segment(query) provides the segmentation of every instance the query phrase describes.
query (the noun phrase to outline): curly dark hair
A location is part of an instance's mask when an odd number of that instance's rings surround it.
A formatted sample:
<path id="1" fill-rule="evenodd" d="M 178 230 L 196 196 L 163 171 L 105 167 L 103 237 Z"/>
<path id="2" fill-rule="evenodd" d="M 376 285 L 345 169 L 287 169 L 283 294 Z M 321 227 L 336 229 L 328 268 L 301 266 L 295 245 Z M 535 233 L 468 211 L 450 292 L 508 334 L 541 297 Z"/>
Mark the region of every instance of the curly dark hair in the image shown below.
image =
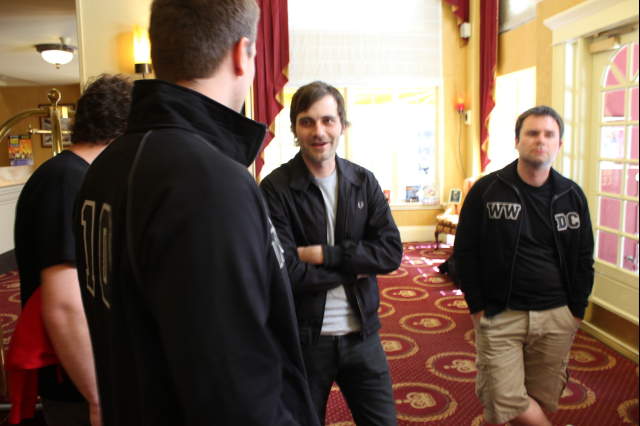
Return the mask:
<path id="1" fill-rule="evenodd" d="M 107 144 L 117 137 L 123 134 L 126 128 L 131 103 L 132 81 L 124 75 L 114 75 L 102 74 L 88 84 L 78 101 L 72 129 L 71 142 L 79 143 Z"/>

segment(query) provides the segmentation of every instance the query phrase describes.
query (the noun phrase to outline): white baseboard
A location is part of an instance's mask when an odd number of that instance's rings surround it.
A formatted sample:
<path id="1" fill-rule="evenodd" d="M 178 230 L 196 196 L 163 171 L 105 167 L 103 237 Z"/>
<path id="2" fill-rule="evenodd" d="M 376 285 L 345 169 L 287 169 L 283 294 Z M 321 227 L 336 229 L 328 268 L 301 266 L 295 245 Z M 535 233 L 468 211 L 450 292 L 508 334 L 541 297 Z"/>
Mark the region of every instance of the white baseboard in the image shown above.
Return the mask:
<path id="1" fill-rule="evenodd" d="M 402 242 L 419 242 L 434 241 L 435 226 L 399 226 L 398 228 L 400 232 Z"/>
<path id="2" fill-rule="evenodd" d="M 14 249 L 14 229 L 15 211 L 18 199 L 23 186 L 22 183 L 18 185 L 15 185 L 0 187 L 0 253 L 4 253 Z"/>

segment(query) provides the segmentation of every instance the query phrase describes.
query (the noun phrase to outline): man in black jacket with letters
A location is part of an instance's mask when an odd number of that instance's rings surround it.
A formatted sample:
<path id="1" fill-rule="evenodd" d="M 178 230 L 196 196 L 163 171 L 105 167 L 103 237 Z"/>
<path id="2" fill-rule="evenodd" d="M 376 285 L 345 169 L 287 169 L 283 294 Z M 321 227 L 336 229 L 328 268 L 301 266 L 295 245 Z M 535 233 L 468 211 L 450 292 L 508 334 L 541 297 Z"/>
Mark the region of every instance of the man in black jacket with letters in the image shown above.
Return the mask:
<path id="1" fill-rule="evenodd" d="M 479 180 L 471 189 L 462 208 L 456 235 L 454 255 L 459 283 L 471 312 L 476 334 L 477 368 L 476 391 L 484 406 L 484 416 L 488 423 L 507 423 L 522 425 L 551 425 L 544 411 L 554 411 L 567 381 L 566 367 L 573 338 L 584 313 L 593 282 L 593 236 L 586 197 L 580 187 L 550 168 L 562 144 L 563 122 L 557 112 L 547 106 L 539 106 L 522 113 L 516 122 L 516 147 L 520 157 L 510 165 Z"/>

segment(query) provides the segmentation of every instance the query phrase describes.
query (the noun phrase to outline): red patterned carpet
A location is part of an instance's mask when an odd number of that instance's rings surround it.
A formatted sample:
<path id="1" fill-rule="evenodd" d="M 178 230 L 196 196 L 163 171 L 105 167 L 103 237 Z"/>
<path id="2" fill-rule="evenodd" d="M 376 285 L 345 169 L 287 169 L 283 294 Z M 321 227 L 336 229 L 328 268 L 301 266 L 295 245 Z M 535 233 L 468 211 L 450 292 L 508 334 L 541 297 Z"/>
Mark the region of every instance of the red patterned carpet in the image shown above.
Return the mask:
<path id="1" fill-rule="evenodd" d="M 475 361 L 474 333 L 467 307 L 461 292 L 444 276 L 434 268 L 450 255 L 450 248 L 442 248 L 436 251 L 434 243 L 410 243 L 404 245 L 404 255 L 401 267 L 391 274 L 379 277 L 381 296 L 382 339 L 392 372 L 399 425 L 484 425 L 481 406 L 474 393 Z M 638 366 L 580 330 L 572 348 L 570 364 L 570 382 L 562 397 L 560 409 L 550 417 L 554 425 L 599 426 L 638 424 Z M 330 397 L 327 424 L 333 426 L 347 426 L 355 424 L 338 389 L 335 385 Z"/>
<path id="2" fill-rule="evenodd" d="M 380 278 L 382 330 L 381 334 L 392 372 L 399 426 L 434 424 L 459 426 L 464 425 L 476 426 L 484 424 L 481 407 L 474 394 L 475 360 L 474 334 L 463 295 L 446 277 L 439 274 L 435 269 L 450 253 L 450 248 L 442 248 L 436 251 L 433 243 L 405 243 L 403 263 L 398 270 Z M 638 366 L 583 332 L 579 332 L 571 352 L 570 368 L 571 380 L 563 395 L 560 408 L 551 418 L 554 425 L 604 426 L 638 424 Z M 4 334 L 5 349 L 12 332 L 20 309 L 18 275 L 14 272 L 0 275 L 0 325 Z M 330 397 L 326 425 L 337 426 L 355 425 L 338 389 L 334 387 Z"/>

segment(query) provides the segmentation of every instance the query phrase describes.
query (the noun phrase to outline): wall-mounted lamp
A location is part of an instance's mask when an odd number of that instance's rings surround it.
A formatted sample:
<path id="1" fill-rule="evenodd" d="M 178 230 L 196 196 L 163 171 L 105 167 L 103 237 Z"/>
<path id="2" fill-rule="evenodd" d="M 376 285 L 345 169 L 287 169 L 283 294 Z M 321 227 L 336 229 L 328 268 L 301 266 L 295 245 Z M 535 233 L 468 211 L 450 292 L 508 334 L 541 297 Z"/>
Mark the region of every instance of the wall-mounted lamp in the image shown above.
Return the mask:
<path id="1" fill-rule="evenodd" d="M 69 45 L 69 38 L 60 37 L 60 43 L 48 43 L 35 45 L 36 50 L 40 53 L 42 58 L 44 61 L 55 65 L 58 70 L 62 64 L 63 65 L 68 64 L 74 58 L 74 53 L 77 48 L 74 46 Z"/>
<path id="2" fill-rule="evenodd" d="M 469 39 L 471 36 L 471 24 L 468 22 L 463 22 L 459 27 L 459 33 L 461 38 L 465 40 Z M 516 3 L 518 2 L 514 2 L 512 3 Z"/>
<path id="3" fill-rule="evenodd" d="M 150 53 L 150 44 L 147 30 L 141 27 L 137 26 L 134 29 L 133 41 L 134 43 L 134 56 L 135 72 L 142 74 L 143 78 L 152 72 Z"/>
<path id="4" fill-rule="evenodd" d="M 465 101 L 463 97 L 459 96 L 456 100 L 455 107 L 456 111 L 459 115 L 461 121 L 468 125 L 472 124 L 471 123 L 471 114 L 470 110 L 467 110 L 465 105 Z"/>

